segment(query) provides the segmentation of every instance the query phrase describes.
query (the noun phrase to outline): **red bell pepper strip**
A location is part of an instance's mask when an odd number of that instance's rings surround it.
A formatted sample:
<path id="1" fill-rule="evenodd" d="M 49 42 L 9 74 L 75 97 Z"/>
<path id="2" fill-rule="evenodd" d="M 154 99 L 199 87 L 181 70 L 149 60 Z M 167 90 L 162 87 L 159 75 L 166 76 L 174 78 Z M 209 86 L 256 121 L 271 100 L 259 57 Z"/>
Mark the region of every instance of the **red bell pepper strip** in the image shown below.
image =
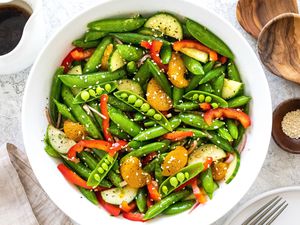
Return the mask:
<path id="1" fill-rule="evenodd" d="M 74 59 L 71 54 L 72 54 L 73 51 L 82 51 L 82 49 L 80 48 L 75 48 L 71 50 L 63 60 L 61 64 L 62 67 L 63 65 L 64 69 L 64 73 L 67 73 L 69 70 L 71 66 L 73 61 L 74 61 Z"/>
<path id="2" fill-rule="evenodd" d="M 103 140 L 82 140 L 70 148 L 67 154 L 68 158 L 73 161 L 77 160 L 76 159 L 76 153 L 78 153 L 84 150 L 84 148 L 94 148 L 102 150 L 108 152 L 110 152 L 112 145 L 111 143 Z"/>
<path id="3" fill-rule="evenodd" d="M 180 51 L 180 49 L 185 48 L 192 48 L 205 52 L 209 54 L 210 60 L 215 61 L 219 60 L 218 59 L 218 55 L 217 52 L 214 51 L 198 42 L 193 40 L 180 40 L 182 41 L 178 41 L 173 44 L 173 49 L 176 51 Z"/>
<path id="4" fill-rule="evenodd" d="M 222 55 L 219 59 L 219 62 L 220 60 L 221 64 L 225 64 L 227 61 L 228 60 L 227 57 L 223 56 Z"/>
<path id="5" fill-rule="evenodd" d="M 153 206 L 154 203 L 152 199 L 150 199 L 150 196 L 147 196 L 147 203 L 146 201 L 147 207 L 148 209 Z"/>
<path id="6" fill-rule="evenodd" d="M 123 217 L 126 219 L 133 221 L 145 222 L 147 220 L 144 220 L 144 214 L 138 213 L 127 212 L 123 212 Z"/>
<path id="7" fill-rule="evenodd" d="M 128 213 L 133 211 L 136 207 L 136 203 L 135 202 L 131 202 L 129 205 L 126 201 L 123 201 L 120 206 L 120 209 L 124 212 Z"/>
<path id="8" fill-rule="evenodd" d="M 197 181 L 197 179 L 196 179 L 194 180 L 193 180 L 192 184 L 191 184 L 193 192 L 194 195 L 198 203 L 204 204 L 206 202 L 206 198 L 204 194 L 203 194 L 198 186 Z"/>
<path id="9" fill-rule="evenodd" d="M 142 46 L 140 47 L 143 47 L 147 49 L 150 49 L 151 47 L 151 42 L 147 41 L 141 41 L 140 45 Z"/>
<path id="10" fill-rule="evenodd" d="M 203 163 L 204 169 L 203 167 L 203 171 L 207 170 L 211 165 L 213 161 L 213 158 L 211 157 L 207 157 L 205 162 Z"/>
<path id="11" fill-rule="evenodd" d="M 76 49 L 72 51 L 71 54 L 72 58 L 77 61 L 83 60 L 90 57 L 93 53 L 95 49 L 88 49 L 84 50 L 80 49 Z"/>
<path id="12" fill-rule="evenodd" d="M 116 216 L 120 215 L 121 211 L 122 210 L 118 207 L 114 205 L 108 203 L 103 200 L 101 196 L 100 192 L 96 192 L 98 193 L 96 194 L 99 204 L 111 215 Z"/>
<path id="13" fill-rule="evenodd" d="M 203 111 L 207 111 L 211 109 L 212 107 L 210 106 L 212 105 L 206 102 L 203 103 L 200 103 L 199 106 Z"/>
<path id="14" fill-rule="evenodd" d="M 68 168 L 68 167 L 61 163 L 57 167 L 58 169 L 62 174 L 65 178 L 67 180 L 71 183 L 84 188 L 87 189 L 93 189 L 92 187 L 87 185 L 86 181 L 84 180 L 80 177 L 74 172 Z"/>
<path id="15" fill-rule="evenodd" d="M 106 140 L 111 142 L 113 139 L 112 135 L 110 134 L 108 130 L 109 126 L 109 117 L 107 104 L 108 102 L 108 95 L 106 94 L 102 94 L 100 98 L 100 108 L 101 112 L 105 117 L 102 121 L 103 133 Z"/>
<path id="16" fill-rule="evenodd" d="M 245 129 L 251 125 L 251 120 L 249 116 L 245 113 L 238 109 L 226 108 L 218 108 L 216 109 L 212 109 L 206 112 L 205 111 L 204 118 L 205 122 L 209 125 L 211 125 L 213 120 L 217 118 L 226 117 L 226 118 L 235 119 L 239 121 Z"/>
<path id="17" fill-rule="evenodd" d="M 160 201 L 161 199 L 161 197 L 158 190 L 158 183 L 156 181 L 152 180 L 151 181 L 147 183 L 147 187 L 149 194 L 150 199 L 154 200 L 155 201 Z"/>
<path id="18" fill-rule="evenodd" d="M 157 157 L 158 153 L 157 152 L 153 152 L 146 155 L 146 156 L 142 158 L 141 163 L 142 161 L 142 165 L 146 165 L 147 164 L 151 161 L 156 157 Z"/>
<path id="19" fill-rule="evenodd" d="M 187 137 L 191 137 L 195 135 L 194 134 L 192 131 L 173 131 L 173 132 L 165 134 L 164 136 L 163 134 L 163 138 L 170 140 L 175 141 L 181 140 Z"/>

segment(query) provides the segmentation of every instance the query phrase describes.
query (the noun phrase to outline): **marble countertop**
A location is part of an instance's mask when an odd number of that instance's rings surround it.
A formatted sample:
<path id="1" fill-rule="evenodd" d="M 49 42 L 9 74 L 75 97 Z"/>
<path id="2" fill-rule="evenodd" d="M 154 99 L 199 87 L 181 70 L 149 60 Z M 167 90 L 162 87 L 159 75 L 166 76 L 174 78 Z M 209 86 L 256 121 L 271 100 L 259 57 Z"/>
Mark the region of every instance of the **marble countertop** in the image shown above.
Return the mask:
<path id="1" fill-rule="evenodd" d="M 25 85 L 30 69 L 30 67 L 16 74 L 0 76 L 0 130 L 0 144 L 7 142 L 13 143 L 22 149 L 24 149 L 21 130 L 21 107 L 23 94 Z M 255 182 L 247 193 L 240 202 L 239 205 L 262 192 L 276 188 L 292 185 L 300 185 L 300 162 L 300 155 L 295 155 L 284 152 L 271 140 L 267 157 L 260 173 Z M 97 3 L 97 0 L 44 0 L 43 4 L 44 10 L 44 18 L 47 31 L 47 39 L 66 21 L 85 8 Z M 237 0 L 201 0 L 201 3 L 227 20 L 238 30 L 239 30 L 256 52 L 256 41 L 241 28 L 236 19 L 235 15 L 235 11 Z M 281 102 L 286 99 L 294 97 L 300 97 L 300 86 L 291 82 L 282 79 L 265 70 L 265 73 L 270 87 L 273 109 Z M 215 225 L 221 225 L 227 216 L 215 223 Z M 298 5 L 300 4 L 300 0 L 298 0 Z"/>

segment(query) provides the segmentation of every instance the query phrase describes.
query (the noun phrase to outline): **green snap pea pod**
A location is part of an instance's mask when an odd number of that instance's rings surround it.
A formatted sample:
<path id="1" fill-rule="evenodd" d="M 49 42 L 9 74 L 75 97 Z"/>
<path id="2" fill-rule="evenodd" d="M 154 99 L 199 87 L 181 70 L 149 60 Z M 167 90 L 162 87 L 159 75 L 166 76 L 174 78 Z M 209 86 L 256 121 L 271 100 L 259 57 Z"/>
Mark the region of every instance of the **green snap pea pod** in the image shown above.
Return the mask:
<path id="1" fill-rule="evenodd" d="M 207 83 L 200 85 L 198 89 L 201 91 L 212 93 L 214 93 L 214 89 L 213 89 L 211 84 L 210 83 Z"/>
<path id="2" fill-rule="evenodd" d="M 246 130 L 245 129 L 240 123 L 238 126 L 238 136 L 236 140 L 234 140 L 233 144 L 234 148 L 237 148 L 241 141 L 244 135 Z"/>
<path id="3" fill-rule="evenodd" d="M 145 156 L 150 153 L 155 152 L 159 152 L 164 150 L 164 149 L 168 147 L 168 145 L 166 143 L 162 142 L 153 142 L 155 143 L 148 144 L 137 149 L 132 151 L 126 155 L 120 160 L 123 161 L 125 157 L 127 157 L 126 158 L 131 156 L 136 157 L 140 157 Z"/>
<path id="4" fill-rule="evenodd" d="M 228 78 L 235 81 L 241 82 L 241 80 L 239 72 L 233 60 L 230 59 L 228 63 L 227 71 L 228 73 Z"/>
<path id="5" fill-rule="evenodd" d="M 238 137 L 238 127 L 235 122 L 235 121 L 231 119 L 227 119 L 226 121 L 226 125 L 229 132 L 233 139 L 237 139 Z"/>
<path id="6" fill-rule="evenodd" d="M 221 127 L 226 123 L 223 122 L 218 120 L 214 120 L 210 126 L 208 126 L 201 115 L 199 115 L 191 113 L 182 113 L 179 115 L 182 122 L 188 125 L 199 129 L 210 130 L 215 130 Z"/>
<path id="7" fill-rule="evenodd" d="M 112 38 L 109 36 L 107 36 L 101 41 L 92 55 L 88 60 L 83 70 L 83 73 L 90 73 L 95 72 L 101 63 L 102 58 L 105 50 L 108 45 L 112 43 Z"/>
<path id="8" fill-rule="evenodd" d="M 192 36 L 187 29 L 186 24 L 182 24 L 183 36 L 186 38 L 192 38 Z"/>
<path id="9" fill-rule="evenodd" d="M 131 61 L 127 63 L 126 68 L 127 72 L 131 74 L 132 74 L 136 73 L 137 69 L 138 69 L 136 64 L 135 61 Z"/>
<path id="10" fill-rule="evenodd" d="M 64 85 L 63 85 L 61 94 L 64 101 L 68 107 L 70 107 L 71 110 L 75 117 L 81 124 L 85 126 L 85 128 L 90 135 L 94 138 L 99 138 L 102 136 L 101 135 L 97 127 L 92 120 L 87 114 L 84 110 L 80 105 L 73 104 L 73 97 L 74 97 L 69 88 Z"/>
<path id="11" fill-rule="evenodd" d="M 141 121 L 145 120 L 145 116 L 139 112 L 137 112 L 134 114 L 133 121 Z"/>
<path id="12" fill-rule="evenodd" d="M 141 86 L 142 87 L 146 86 L 146 85 L 148 81 L 151 77 L 151 73 L 147 64 L 148 63 L 143 63 L 145 64 L 142 64 L 137 73 L 133 78 L 134 81 L 138 82 Z M 145 88 L 144 91 L 146 91 Z"/>
<path id="13" fill-rule="evenodd" d="M 149 141 L 137 141 L 133 140 L 131 141 L 126 145 L 129 147 L 133 149 L 137 149 L 142 146 L 146 145 L 150 143 Z"/>
<path id="14" fill-rule="evenodd" d="M 213 79 L 212 86 L 214 90 L 215 95 L 220 96 L 221 96 L 224 83 L 224 81 L 225 75 L 222 75 L 218 77 L 214 80 Z"/>
<path id="15" fill-rule="evenodd" d="M 87 164 L 90 169 L 93 170 L 96 168 L 98 162 L 97 161 L 93 156 L 91 153 L 85 151 L 81 151 L 83 152 L 78 153 L 78 155 L 81 161 L 82 161 L 86 164 Z"/>
<path id="16" fill-rule="evenodd" d="M 204 71 L 201 63 L 198 61 L 188 56 L 183 54 L 182 57 L 185 67 L 186 65 L 187 70 L 191 72 L 194 75 L 204 75 Z"/>
<path id="17" fill-rule="evenodd" d="M 99 185 L 102 187 L 109 188 L 113 187 L 112 186 L 112 183 L 108 180 L 104 178 L 104 180 L 103 178 Z"/>
<path id="18" fill-rule="evenodd" d="M 148 65 L 150 71 L 154 78 L 170 98 L 172 97 L 172 92 L 170 84 L 165 74 L 161 72 L 158 66 L 153 63 L 150 59 L 147 59 L 146 62 Z"/>
<path id="19" fill-rule="evenodd" d="M 205 76 L 203 75 L 199 75 L 197 76 L 193 76 L 189 83 L 188 87 L 185 90 L 185 92 L 188 92 L 195 89 L 199 84 L 200 80 Z M 211 62 L 206 63 L 203 68 L 204 74 L 208 73 L 213 67 L 215 63 L 214 61 L 209 61 Z"/>
<path id="20" fill-rule="evenodd" d="M 121 129 L 123 130 L 131 136 L 134 137 L 141 132 L 142 129 L 141 128 L 138 124 L 131 120 L 121 111 L 111 106 L 109 106 L 108 109 L 110 119 Z"/>
<path id="21" fill-rule="evenodd" d="M 97 40 L 106 36 L 107 34 L 106 32 L 98 31 L 91 31 L 93 30 L 86 32 L 84 36 L 84 41 L 86 42 L 93 41 Z"/>
<path id="22" fill-rule="evenodd" d="M 135 30 L 141 27 L 142 27 L 146 20 L 145 18 L 123 18 L 121 19 L 104 19 L 96 21 L 91 22 L 86 26 L 92 30 L 107 32 L 127 32 Z"/>
<path id="23" fill-rule="evenodd" d="M 111 35 L 117 38 L 123 42 L 130 44 L 132 44 L 140 46 L 140 43 L 143 41 L 147 41 L 158 40 L 162 41 L 165 45 L 170 45 L 170 42 L 167 41 L 158 37 L 150 36 L 151 35 L 146 35 L 135 33 L 112 33 Z"/>
<path id="24" fill-rule="evenodd" d="M 208 168 L 208 169 L 201 173 L 200 175 L 200 179 L 203 187 L 206 193 L 212 194 L 214 191 L 214 182 L 213 180 L 211 168 Z"/>
<path id="25" fill-rule="evenodd" d="M 247 104 L 244 106 L 244 112 L 247 114 L 249 114 L 250 106 L 251 105 Z"/>
<path id="26" fill-rule="evenodd" d="M 184 89 L 180 88 L 174 86 L 173 89 L 173 104 L 176 105 L 180 103 L 181 102 L 183 101 L 181 100 L 184 93 Z"/>
<path id="27" fill-rule="evenodd" d="M 234 152 L 234 149 L 229 142 L 221 137 L 215 132 L 211 131 L 207 131 L 207 136 L 210 141 L 217 146 L 224 150 L 228 152 Z"/>
<path id="28" fill-rule="evenodd" d="M 239 96 L 234 98 L 233 98 L 229 100 L 228 101 L 228 107 L 233 108 L 234 108 L 246 105 L 251 99 L 251 97 L 247 96 Z"/>
<path id="29" fill-rule="evenodd" d="M 118 138 L 127 140 L 131 138 L 130 137 L 127 133 L 124 132 L 119 128 L 118 127 L 115 123 L 111 123 L 109 128 L 108 129 L 109 132 L 114 136 L 118 137 Z"/>
<path id="30" fill-rule="evenodd" d="M 63 162 L 76 173 L 84 179 L 87 180 L 90 175 L 92 171 L 90 170 L 92 169 L 90 169 L 80 162 L 79 163 L 75 163 L 67 159 L 64 159 Z"/>
<path id="31" fill-rule="evenodd" d="M 144 123 L 145 128 L 146 127 L 152 127 L 156 125 L 157 123 L 155 121 L 151 120 L 147 121 Z"/>
<path id="32" fill-rule="evenodd" d="M 135 200 L 136 198 L 136 202 L 138 210 L 142 213 L 145 213 L 147 209 L 147 190 L 145 188 L 141 188 L 138 190 Z"/>
<path id="33" fill-rule="evenodd" d="M 223 126 L 224 127 L 220 127 L 217 131 L 218 131 L 218 135 L 222 137 L 224 139 L 230 142 L 234 141 L 233 140 L 233 139 L 230 133 L 227 128 Z"/>
<path id="34" fill-rule="evenodd" d="M 109 95 L 108 102 L 111 105 L 116 108 L 121 110 L 122 111 L 129 112 L 136 111 L 133 108 L 117 98 L 113 95 Z"/>
<path id="35" fill-rule="evenodd" d="M 171 45 L 163 45 L 163 46 L 160 53 L 160 57 L 163 64 L 168 64 L 170 62 L 172 55 L 172 49 Z"/>
<path id="36" fill-rule="evenodd" d="M 144 217 L 145 221 L 146 220 L 153 218 L 157 216 L 173 204 L 188 196 L 190 193 L 191 192 L 187 190 L 183 190 L 175 193 L 173 193 L 168 196 L 164 198 L 160 201 L 156 203 L 148 209 Z"/>
<path id="37" fill-rule="evenodd" d="M 76 39 L 78 40 L 74 40 L 72 43 L 72 45 L 77 46 L 75 47 L 86 48 L 93 48 L 98 46 L 99 42 L 98 40 L 93 41 L 89 41 L 87 42 L 83 40 L 85 39 Z"/>
<path id="38" fill-rule="evenodd" d="M 152 29 L 151 28 L 143 27 L 139 29 L 137 33 L 145 35 L 148 35 L 156 37 L 163 37 L 163 33 L 161 31 Z"/>
<path id="39" fill-rule="evenodd" d="M 87 88 L 82 90 L 74 97 L 73 104 L 81 104 L 83 103 L 92 101 L 96 99 L 99 99 L 102 94 L 106 94 L 110 93 L 116 89 L 117 88 L 117 84 L 114 80 L 113 82 L 110 82 L 104 83 Z"/>
<path id="40" fill-rule="evenodd" d="M 169 130 L 168 130 L 162 126 L 156 126 L 147 129 L 141 132 L 133 138 L 133 140 L 138 141 L 144 141 L 153 139 L 163 135 L 169 132 Z M 173 129 L 177 128 L 180 125 L 181 121 L 179 117 L 175 116 L 176 117 L 172 117 L 169 122 L 172 128 Z"/>
<path id="41" fill-rule="evenodd" d="M 120 184 L 123 180 L 119 174 L 117 173 L 112 169 L 113 170 L 110 170 L 107 176 L 107 178 L 111 181 L 113 185 L 117 187 L 121 187 Z"/>
<path id="42" fill-rule="evenodd" d="M 53 99 L 54 103 L 55 103 L 58 110 L 62 115 L 64 117 L 71 120 L 71 121 L 76 122 L 76 120 L 70 111 L 70 110 L 66 105 L 59 102 L 55 99 Z"/>
<path id="43" fill-rule="evenodd" d="M 113 157 L 108 154 L 106 154 L 97 165 L 96 167 L 90 174 L 87 181 L 87 185 L 94 187 L 97 187 L 100 183 L 106 176 L 110 170 L 113 166 L 117 158 L 118 154 L 117 154 Z"/>
<path id="44" fill-rule="evenodd" d="M 154 175 L 155 179 L 158 183 L 159 186 L 164 180 L 164 176 L 163 178 L 162 172 L 161 165 L 157 163 L 156 163 L 154 171 Z"/>
<path id="45" fill-rule="evenodd" d="M 211 200 L 213 198 L 213 194 L 219 187 L 218 183 L 214 181 L 213 184 L 214 182 L 214 188 L 213 193 L 207 193 L 208 196 Z"/>
<path id="46" fill-rule="evenodd" d="M 163 214 L 168 215 L 173 215 L 181 213 L 191 208 L 192 208 L 196 201 L 194 200 L 184 200 L 186 201 L 181 201 L 174 204 L 169 207 L 165 210 L 164 209 Z"/>
<path id="47" fill-rule="evenodd" d="M 53 123 L 56 123 L 58 115 L 57 112 L 57 107 L 54 100 L 59 100 L 60 96 L 61 88 L 61 81 L 59 78 L 59 74 L 62 74 L 64 70 L 64 67 L 59 67 L 55 72 L 55 73 L 52 80 L 50 95 L 49 104 L 49 110 L 51 119 Z"/>
<path id="48" fill-rule="evenodd" d="M 154 172 L 155 170 L 156 164 L 160 162 L 159 158 L 156 158 L 154 159 L 143 168 L 143 171 L 149 173 Z"/>
<path id="49" fill-rule="evenodd" d="M 58 76 L 61 81 L 67 86 L 69 87 L 88 88 L 88 87 L 100 84 L 111 81 L 117 80 L 123 78 L 126 74 L 125 70 L 121 69 L 113 72 L 98 72 L 89 74 L 75 75 L 70 74 L 66 75 L 60 75 Z"/>
<path id="50" fill-rule="evenodd" d="M 191 111 L 199 109 L 199 104 L 194 102 L 183 102 L 180 104 L 174 105 L 174 108 L 181 111 Z"/>
<path id="51" fill-rule="evenodd" d="M 107 154 L 105 151 L 97 149 L 93 149 L 93 153 L 94 152 L 96 156 L 99 156 L 97 157 L 101 159 L 105 157 L 104 156 L 108 155 Z"/>
<path id="52" fill-rule="evenodd" d="M 116 48 L 120 54 L 123 59 L 127 61 L 136 61 L 143 57 L 143 50 L 134 46 L 122 44 L 118 44 L 117 46 L 116 44 Z"/>
<path id="53" fill-rule="evenodd" d="M 77 186 L 79 190 L 83 195 L 85 197 L 91 202 L 96 205 L 98 205 L 99 204 L 96 196 L 94 191 L 83 188 L 79 186 Z"/>
<path id="54" fill-rule="evenodd" d="M 198 102 L 207 102 L 207 99 L 205 99 L 209 96 L 211 100 L 210 102 L 217 102 L 220 107 L 224 107 L 224 108 L 228 107 L 228 103 L 222 98 L 218 96 L 207 92 L 201 91 L 191 91 L 187 93 L 183 96 L 183 97 L 189 100 L 192 100 Z"/>
<path id="55" fill-rule="evenodd" d="M 150 106 L 150 105 L 145 99 L 138 95 L 134 93 L 129 91 L 122 90 L 114 93 L 114 94 L 117 98 L 130 106 L 134 109 L 150 119 L 153 120 L 160 125 L 166 128 L 167 130 L 172 131 L 172 128 L 170 123 L 164 115 L 159 111 Z"/>
<path id="56" fill-rule="evenodd" d="M 187 29 L 191 35 L 203 44 L 222 55 L 232 59 L 235 57 L 227 45 L 218 37 L 205 27 L 189 19 L 186 19 L 186 25 Z"/>
<path id="57" fill-rule="evenodd" d="M 179 128 L 176 130 L 181 131 L 192 131 L 194 133 L 193 137 L 198 138 L 203 138 L 208 136 L 203 132 L 199 130 L 191 128 Z"/>
<path id="58" fill-rule="evenodd" d="M 103 130 L 102 125 L 102 119 L 100 115 L 98 113 L 92 112 L 94 117 L 97 122 L 98 126 L 100 127 L 101 131 Z M 91 101 L 93 102 L 89 102 L 88 105 L 95 110 L 100 113 L 100 107 L 98 102 L 96 101 Z"/>
<path id="59" fill-rule="evenodd" d="M 168 195 L 172 192 L 178 187 L 184 183 L 190 180 L 196 176 L 202 171 L 204 167 L 202 163 L 200 162 L 201 163 L 196 163 L 185 167 L 175 174 L 169 177 L 160 185 L 159 189 L 159 193 L 164 197 Z"/>
<path id="60" fill-rule="evenodd" d="M 199 84 L 203 84 L 208 82 L 221 75 L 223 75 L 226 68 L 226 66 L 221 66 L 219 67 L 218 67 L 212 70 L 207 73 L 206 74 L 200 81 Z"/>

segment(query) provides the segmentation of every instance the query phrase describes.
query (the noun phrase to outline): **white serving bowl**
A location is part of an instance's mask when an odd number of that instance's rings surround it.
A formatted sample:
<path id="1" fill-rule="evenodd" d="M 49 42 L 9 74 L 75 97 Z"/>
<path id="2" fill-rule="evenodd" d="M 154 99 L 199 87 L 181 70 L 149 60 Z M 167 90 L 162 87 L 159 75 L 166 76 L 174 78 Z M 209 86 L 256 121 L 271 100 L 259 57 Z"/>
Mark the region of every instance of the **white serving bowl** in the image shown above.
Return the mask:
<path id="1" fill-rule="evenodd" d="M 118 218 L 108 215 L 106 211 L 92 204 L 79 193 L 74 186 L 67 182 L 56 168 L 57 161 L 49 157 L 43 150 L 44 146 L 43 140 L 47 125 L 44 110 L 48 103 L 50 89 L 53 73 L 64 57 L 72 49 L 71 42 L 82 35 L 86 29 L 86 24 L 91 21 L 102 18 L 123 16 L 137 14 L 150 14 L 159 11 L 166 11 L 190 18 L 204 25 L 221 38 L 231 49 L 236 57 L 236 63 L 239 69 L 246 88 L 246 93 L 252 96 L 250 115 L 252 120 L 252 126 L 247 132 L 248 140 L 241 157 L 241 167 L 235 179 L 228 185 L 223 185 L 217 190 L 213 199 L 190 213 L 184 213 L 174 216 L 162 216 L 147 223 L 154 224 L 182 224 L 187 223 L 201 225 L 210 224 L 224 215 L 238 202 L 251 186 L 258 174 L 263 164 L 268 148 L 271 130 L 272 115 L 271 110 L 271 100 L 268 85 L 261 65 L 250 46 L 238 31 L 216 14 L 206 9 L 199 3 L 183 0 L 149 0 L 145 1 L 139 0 L 114 0 L 112 1 L 102 1 L 94 7 L 83 12 L 67 23 L 56 33 L 43 49 L 33 66 L 27 82 L 23 101 L 22 114 L 22 127 L 25 146 L 28 157 L 34 172 L 43 188 L 58 207 L 78 223 L 91 225 L 96 224 L 115 224 L 120 223 L 124 225 L 136 223 L 119 217 Z"/>

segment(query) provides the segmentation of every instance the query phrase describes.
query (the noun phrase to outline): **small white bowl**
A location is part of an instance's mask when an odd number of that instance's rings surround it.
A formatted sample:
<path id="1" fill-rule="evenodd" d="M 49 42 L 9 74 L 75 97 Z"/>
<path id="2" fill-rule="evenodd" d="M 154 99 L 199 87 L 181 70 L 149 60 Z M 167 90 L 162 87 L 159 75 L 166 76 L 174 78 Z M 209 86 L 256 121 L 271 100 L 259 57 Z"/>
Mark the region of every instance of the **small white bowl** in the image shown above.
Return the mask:
<path id="1" fill-rule="evenodd" d="M 127 225 L 137 223 L 126 220 L 121 217 L 112 217 L 101 208 L 92 204 L 81 196 L 74 186 L 67 182 L 59 172 L 56 167 L 57 162 L 49 157 L 43 150 L 44 146 L 43 139 L 47 125 L 47 121 L 43 111 L 47 105 L 53 73 L 64 57 L 72 47 L 70 43 L 84 33 L 88 22 L 102 18 L 126 16 L 139 13 L 143 15 L 162 11 L 166 11 L 190 18 L 204 25 L 221 38 L 231 49 L 236 57 L 236 63 L 239 69 L 246 88 L 246 93 L 252 96 L 250 115 L 252 120 L 252 126 L 247 132 L 248 140 L 244 151 L 241 156 L 241 167 L 235 179 L 228 185 L 223 185 L 217 190 L 213 199 L 190 213 L 183 213 L 176 216 L 162 216 L 149 222 L 151 224 L 174 224 L 206 225 L 212 223 L 224 215 L 238 202 L 251 186 L 260 171 L 267 153 L 271 131 L 272 112 L 271 107 L 271 100 L 268 85 L 262 68 L 255 54 L 247 42 L 238 31 L 220 17 L 197 3 L 184 0 L 149 0 L 145 1 L 137 0 L 116 0 L 110 1 L 104 0 L 94 7 L 83 12 L 63 26 L 44 48 L 34 64 L 28 79 L 23 101 L 22 114 L 22 130 L 27 154 L 33 170 L 42 186 L 52 200 L 68 215 L 78 223 L 91 225 L 95 224 L 121 224 Z"/>

